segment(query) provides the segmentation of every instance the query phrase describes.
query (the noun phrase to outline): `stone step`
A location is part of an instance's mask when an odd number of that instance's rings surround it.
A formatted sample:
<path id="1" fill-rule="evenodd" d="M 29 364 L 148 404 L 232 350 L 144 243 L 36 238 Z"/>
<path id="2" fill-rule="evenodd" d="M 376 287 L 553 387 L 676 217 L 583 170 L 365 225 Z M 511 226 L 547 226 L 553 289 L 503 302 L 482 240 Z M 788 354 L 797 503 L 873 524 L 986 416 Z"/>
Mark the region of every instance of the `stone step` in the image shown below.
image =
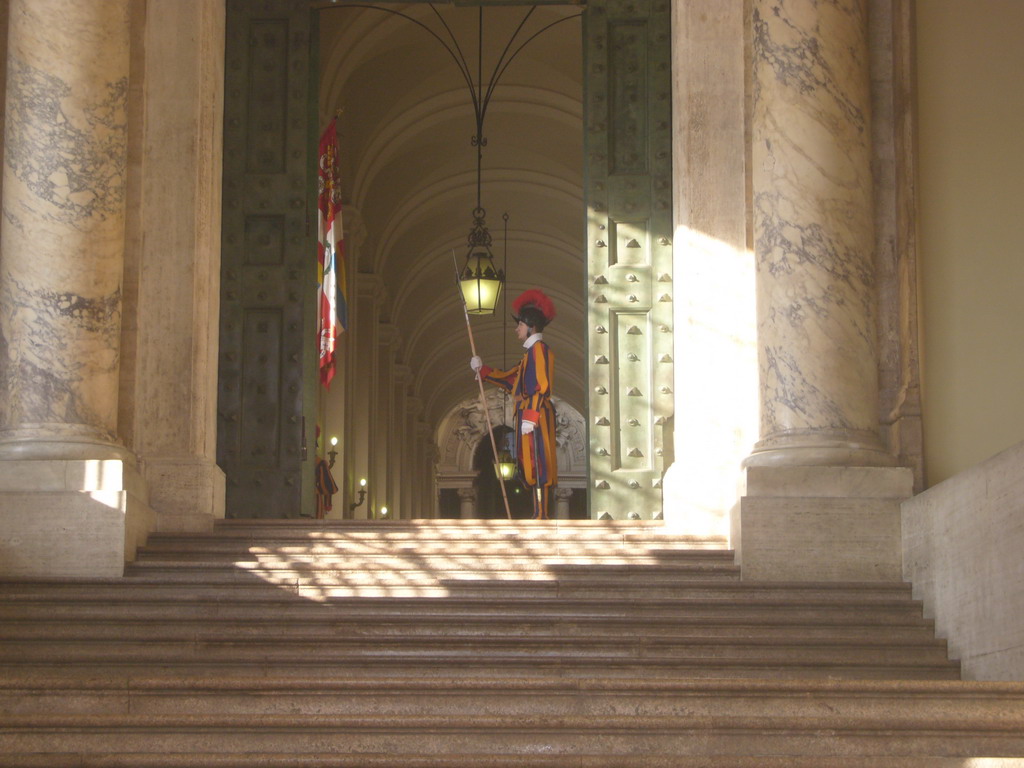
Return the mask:
<path id="1" fill-rule="evenodd" d="M 559 658 L 505 658 L 386 660 L 382 662 L 365 659 L 349 664 L 344 658 L 334 659 L 328 664 L 316 657 L 277 662 L 207 661 L 201 658 L 180 661 L 125 659 L 115 661 L 88 659 L 33 662 L 0 662 L 0 676 L 50 677 L 56 672 L 69 678 L 103 676 L 121 678 L 155 674 L 188 675 L 260 680 L 269 675 L 308 677 L 314 675 L 352 679 L 382 680 L 414 676 L 425 677 L 504 678 L 529 677 L 544 674 L 563 679 L 587 678 L 597 672 L 607 677 L 647 681 L 671 677 L 695 679 L 857 680 L 911 680 L 950 681 L 959 679 L 959 665 L 952 663 L 925 665 L 844 664 L 840 666 L 805 663 L 798 659 L 783 663 L 713 659 L 675 660 L 604 658 L 567 660 Z"/>
<path id="2" fill-rule="evenodd" d="M 553 715 L 437 715 L 407 714 L 397 717 L 296 714 L 251 715 L 68 715 L 9 717 L 0 733 L 0 749 L 8 753 L 42 750 L 71 753 L 136 752 L 240 754 L 290 753 L 346 753 L 442 755 L 559 755 L 566 758 L 584 755 L 636 757 L 644 755 L 695 757 L 710 754 L 722 756 L 796 755 L 808 757 L 850 753 L 877 757 L 996 755 L 1024 753 L 1024 734 L 1017 721 L 1007 725 L 962 717 L 950 728 L 933 727 L 910 716 L 879 721 L 867 716 L 800 718 L 762 716 L 599 716 L 572 714 Z"/>
<path id="3" fill-rule="evenodd" d="M 434 597 L 340 597 L 327 600 L 302 599 L 284 589 L 264 590 L 256 594 L 232 592 L 228 601 L 222 589 L 198 597 L 189 589 L 165 589 L 142 594 L 114 589 L 101 596 L 88 590 L 54 594 L 37 588 L 29 593 L 13 596 L 0 589 L 0 619 L 37 618 L 98 619 L 116 617 L 246 619 L 335 620 L 340 618 L 351 620 L 395 619 L 406 621 L 437 619 L 455 622 L 493 618 L 620 620 L 693 620 L 769 624 L 787 622 L 857 626 L 932 626 L 932 622 L 923 618 L 921 605 L 905 600 L 854 602 L 805 601 L 797 605 L 777 600 L 737 603 L 726 600 L 645 599 L 537 599 L 520 597 L 500 599 Z"/>
<path id="4" fill-rule="evenodd" d="M 806 604 L 841 603 L 843 607 L 853 610 L 878 605 L 899 608 L 899 601 L 886 601 L 884 597 L 858 600 L 830 600 L 826 597 L 810 596 L 806 599 L 775 594 L 739 594 L 673 585 L 641 585 L 630 583 L 619 585 L 592 585 L 547 580 L 527 581 L 464 580 L 448 579 L 440 582 L 404 580 L 398 583 L 320 584 L 313 580 L 300 580 L 289 577 L 277 582 L 254 583 L 230 581 L 219 583 L 130 583 L 142 579 L 127 579 L 124 587 L 109 591 L 98 587 L 91 590 L 62 590 L 64 599 L 90 599 L 85 596 L 92 591 L 94 600 L 202 600 L 261 601 L 267 599 L 270 591 L 285 593 L 293 598 L 328 602 L 343 598 L 391 597 L 398 598 L 448 598 L 508 600 L 527 597 L 537 601 L 598 600 L 613 594 L 619 599 L 640 600 L 665 600 L 730 603 L 750 607 L 799 602 Z"/>
<path id="5" fill-rule="evenodd" d="M 723 643 L 672 637 L 647 637 L 635 640 L 598 637 L 406 637 L 384 636 L 378 637 L 336 636 L 330 640 L 296 637 L 282 645 L 278 640 L 212 636 L 182 640 L 164 638 L 0 640 L 0 663 L 40 663 L 50 659 L 73 663 L 118 661 L 187 662 L 198 658 L 207 663 L 224 662 L 256 664 L 285 663 L 295 658 L 315 658 L 325 664 L 387 663 L 417 661 L 477 664 L 534 663 L 542 659 L 568 664 L 643 661 L 692 665 L 704 661 L 776 665 L 861 666 L 873 665 L 932 668 L 948 666 L 945 644 L 938 641 L 892 644 L 742 638 Z"/>
<path id="6" fill-rule="evenodd" d="M 0 640 L 117 640 L 156 639 L 189 641 L 258 639 L 280 642 L 296 640 L 306 642 L 331 641 L 339 636 L 366 638 L 485 638 L 555 637 L 570 638 L 599 636 L 607 640 L 633 640 L 638 637 L 671 638 L 688 641 L 725 643 L 746 640 L 829 643 L 854 643 L 858 645 L 936 644 L 931 623 L 906 626 L 854 626 L 839 624 L 777 624 L 705 622 L 683 618 L 652 621 L 601 619 L 512 620 L 505 618 L 465 618 L 454 624 L 449 618 L 408 618 L 404 620 L 385 620 L 378 618 L 356 620 L 316 617 L 301 623 L 271 619 L 180 618 L 172 620 L 162 617 L 147 619 L 43 618 L 24 620 L 4 620 L 0 625 Z"/>
<path id="7" fill-rule="evenodd" d="M 452 586 L 492 594 L 498 588 L 514 595 L 518 585 L 530 590 L 542 589 L 549 593 L 556 587 L 561 595 L 570 590 L 600 596 L 600 590 L 628 589 L 634 594 L 653 591 L 671 597 L 685 584 L 705 589 L 712 583 L 736 581 L 731 574 L 712 574 L 624 571 L 608 575 L 590 574 L 584 571 L 498 571 L 446 569 L 429 572 L 393 569 L 347 571 L 341 568 L 313 567 L 262 567 L 255 565 L 195 567 L 163 564 L 126 568 L 126 579 L 139 582 L 233 588 L 254 586 L 254 581 L 276 587 L 332 588 L 335 594 L 343 594 L 344 587 L 381 587 L 398 588 L 419 586 L 442 587 Z"/>
<path id="8" fill-rule="evenodd" d="M 523 537 L 544 536 L 567 538 L 579 538 L 589 536 L 632 536 L 640 538 L 661 536 L 702 540 L 725 541 L 722 536 L 706 537 L 681 533 L 661 521 L 645 520 L 558 520 L 537 521 L 494 519 L 428 519 L 396 520 L 320 520 L 296 518 L 237 518 L 215 520 L 213 533 L 258 531 L 261 535 L 279 532 L 354 533 L 379 537 L 410 533 L 428 535 L 470 536 L 490 532 Z"/>
<path id="9" fill-rule="evenodd" d="M 161 537 L 201 538 L 216 537 L 257 537 L 263 539 L 306 537 L 369 539 L 384 541 L 444 539 L 448 540 L 471 539 L 557 540 L 565 542 L 594 541 L 612 541 L 688 543 L 694 547 L 709 546 L 725 549 L 729 543 L 725 536 L 701 536 L 683 533 L 657 522 L 564 520 L 538 522 L 495 520 L 326 521 L 268 520 L 219 520 L 210 532 L 156 533 Z"/>
<path id="10" fill-rule="evenodd" d="M 780 603 L 754 607 L 696 601 L 646 601 L 622 602 L 553 600 L 540 603 L 528 600 L 488 601 L 436 598 L 428 600 L 352 598 L 320 602 L 284 598 L 259 602 L 189 601 L 86 601 L 25 601 L 0 605 L 0 622 L 52 620 L 69 622 L 132 621 L 166 620 L 170 621 L 249 622 L 282 621 L 310 623 L 335 622 L 383 623 L 394 622 L 406 626 L 434 622 L 452 626 L 499 622 L 549 622 L 578 623 L 598 630 L 604 624 L 632 625 L 637 627 L 694 625 L 773 627 L 806 626 L 848 630 L 882 631 L 889 628 L 934 634 L 934 622 L 922 617 L 920 607 L 909 603 L 890 605 L 809 605 L 797 608 Z"/>
<path id="11" fill-rule="evenodd" d="M 357 558 L 308 558 L 302 557 L 253 559 L 247 555 L 236 559 L 191 561 L 149 557 L 126 567 L 124 576 L 166 580 L 251 580 L 253 572 L 278 578 L 283 576 L 327 578 L 348 583 L 387 580 L 394 582 L 415 577 L 438 581 L 447 579 L 476 580 L 525 581 L 548 580 L 617 583 L 630 582 L 668 584 L 690 581 L 738 581 L 739 573 L 735 566 L 709 566 L 675 565 L 657 566 L 630 564 L 613 565 L 513 560 L 465 563 L 444 559 L 432 564 L 421 562 L 382 560 L 362 562 Z"/>
<path id="12" fill-rule="evenodd" d="M 738 604 L 757 605 L 773 602 L 796 604 L 821 603 L 845 603 L 851 606 L 912 604 L 909 585 L 880 583 L 796 583 L 774 582 L 689 581 L 674 585 L 619 584 L 611 580 L 607 584 L 552 580 L 434 579 L 428 571 L 422 580 L 410 580 L 394 585 L 382 584 L 379 589 L 381 596 L 486 598 L 490 599 L 545 598 L 632 600 L 644 597 L 649 599 L 727 601 Z M 216 583 L 174 584 L 160 577 L 148 578 L 141 577 L 63 581 L 11 581 L 0 583 L 0 602 L 14 602 L 27 599 L 143 600 L 150 599 L 199 599 L 224 597 L 227 588 L 232 600 L 262 599 L 284 591 L 314 599 L 374 594 L 374 585 L 347 585 L 304 586 L 285 572 L 281 582 L 270 580 L 271 573 L 250 572 L 250 578 Z"/>
<path id="13" fill-rule="evenodd" d="M 743 582 L 723 541 L 672 537 L 659 524 L 474 521 L 359 523 L 224 520 L 211 534 L 156 534 L 123 579 L 0 582 L 0 760 L 0 765 L 93 766 L 305 766 L 477 768 L 541 766 L 583 768 L 753 768 L 869 766 L 967 768 L 966 757 L 1024 754 L 1024 687 L 966 684 L 905 583 L 757 583 Z"/>
<path id="14" fill-rule="evenodd" d="M 123 679 L 16 678 L 0 680 L 0 717 L 48 714 L 60 708 L 100 715 L 240 715 L 245 713 L 395 717 L 428 710 L 434 715 L 540 716 L 565 714 L 603 716 L 761 718 L 774 721 L 798 717 L 805 725 L 814 719 L 822 724 L 837 717 L 852 717 L 877 724 L 912 721 L 946 727 L 981 723 L 1002 728 L 1024 728 L 1024 683 L 977 683 L 914 681 L 782 681 L 747 679 L 725 680 L 666 679 L 643 681 L 603 678 L 554 679 L 546 678 L 397 678 L 385 681 L 276 677 L 252 679 L 142 676 Z"/>
<path id="15" fill-rule="evenodd" d="M 251 754 L 235 755 L 193 751 L 187 754 L 154 753 L 76 754 L 45 752 L 7 756 L 4 763 L 11 768 L 168 768 L 252 768 L 258 764 L 279 768 L 457 768 L 637 768 L 882 768 L 1024 768 L 1024 758 L 984 758 L 974 761 L 960 757 L 927 756 L 923 757 L 877 756 L 864 757 L 827 755 L 803 756 L 766 756 L 716 755 L 707 756 L 659 755 L 640 752 L 636 755 L 548 754 L 495 755 L 488 753 L 472 753 L 425 755 L 419 752 L 404 754 L 389 752 L 342 754 L 309 753 L 293 750 L 286 753 L 261 753 L 257 764 Z"/>
<path id="16" fill-rule="evenodd" d="M 693 548 L 692 542 L 661 539 L 648 542 L 613 540 L 513 539 L 509 538 L 457 539 L 402 539 L 383 542 L 387 549 L 382 551 L 382 541 L 376 538 L 308 536 L 281 537 L 235 536 L 212 535 L 188 537 L 184 534 L 151 534 L 145 546 L 139 549 L 139 554 L 171 552 L 196 553 L 233 553 L 252 550 L 263 552 L 332 554 L 344 553 L 397 554 L 413 552 L 424 555 L 507 556 L 512 553 L 528 556 L 591 556 L 654 557 L 661 561 L 676 559 L 691 561 L 735 562 L 734 550 L 717 548 Z"/>
<path id="17" fill-rule="evenodd" d="M 426 553 L 416 550 L 393 551 L 386 554 L 378 552 L 356 552 L 307 548 L 262 549 L 257 547 L 205 551 L 182 549 L 149 549 L 140 551 L 134 563 L 144 565 L 154 562 L 163 563 L 209 565 L 241 562 L 319 564 L 332 565 L 343 564 L 348 570 L 393 568 L 402 569 L 468 568 L 491 570 L 533 570 L 556 567 L 605 569 L 610 570 L 618 568 L 644 570 L 728 572 L 738 579 L 739 569 L 730 558 L 694 558 L 674 553 L 666 556 L 647 554 L 618 554 L 490 553 Z"/>

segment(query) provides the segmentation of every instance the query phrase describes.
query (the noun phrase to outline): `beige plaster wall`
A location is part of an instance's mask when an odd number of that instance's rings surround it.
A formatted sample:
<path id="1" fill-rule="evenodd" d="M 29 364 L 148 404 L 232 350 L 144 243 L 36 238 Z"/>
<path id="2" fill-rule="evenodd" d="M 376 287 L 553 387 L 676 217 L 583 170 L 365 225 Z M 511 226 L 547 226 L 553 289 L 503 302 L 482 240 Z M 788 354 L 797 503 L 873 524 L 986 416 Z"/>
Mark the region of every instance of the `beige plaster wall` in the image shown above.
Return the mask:
<path id="1" fill-rule="evenodd" d="M 923 395 L 926 484 L 932 486 L 983 461 L 1024 438 L 1024 151 L 1021 145 L 1024 128 L 1024 52 L 1019 33 L 1024 27 L 1024 3 L 1019 0 L 924 0 L 916 3 L 919 131 L 919 186 Z"/>

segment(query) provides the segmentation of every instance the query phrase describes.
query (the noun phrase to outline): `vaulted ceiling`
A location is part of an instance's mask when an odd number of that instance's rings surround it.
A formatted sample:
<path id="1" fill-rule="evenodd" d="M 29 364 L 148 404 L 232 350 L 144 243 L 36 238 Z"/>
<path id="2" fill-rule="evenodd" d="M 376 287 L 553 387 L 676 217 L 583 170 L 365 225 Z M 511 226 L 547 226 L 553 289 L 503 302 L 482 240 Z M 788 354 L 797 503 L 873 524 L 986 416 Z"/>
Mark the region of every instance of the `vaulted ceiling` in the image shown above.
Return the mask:
<path id="1" fill-rule="evenodd" d="M 455 287 L 452 251 L 462 264 L 477 193 L 474 113 L 468 84 L 450 54 L 422 24 L 456 48 L 444 28 L 447 24 L 476 82 L 479 24 L 478 8 L 417 3 L 366 8 L 337 4 L 320 11 L 320 126 L 340 109 L 338 124 L 346 234 L 355 262 L 349 270 L 379 275 L 386 287 L 382 319 L 398 328 L 401 361 L 412 369 L 411 394 L 424 402 L 424 420 L 435 426 L 453 406 L 476 392 L 467 364 L 470 352 L 460 300 Z M 555 300 L 559 317 L 544 333 L 556 352 L 556 394 L 585 413 L 583 156 L 581 26 L 579 5 L 536 6 L 508 52 L 547 25 L 563 19 L 526 44 L 503 73 L 486 112 L 481 198 L 499 267 L 506 255 L 503 214 L 507 213 L 507 306 L 524 289 L 538 286 Z M 483 80 L 488 83 L 502 51 L 531 6 L 488 6 L 483 13 Z M 491 365 L 514 364 L 521 352 L 506 312 L 472 319 L 479 354 Z"/>

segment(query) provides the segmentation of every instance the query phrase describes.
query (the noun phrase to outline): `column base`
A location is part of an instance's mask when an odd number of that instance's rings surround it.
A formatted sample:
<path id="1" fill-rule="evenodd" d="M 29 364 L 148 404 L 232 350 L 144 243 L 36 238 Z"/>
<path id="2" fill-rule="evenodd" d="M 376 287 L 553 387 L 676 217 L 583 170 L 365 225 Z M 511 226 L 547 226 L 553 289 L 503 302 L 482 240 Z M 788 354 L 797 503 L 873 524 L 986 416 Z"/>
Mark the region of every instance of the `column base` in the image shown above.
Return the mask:
<path id="1" fill-rule="evenodd" d="M 0 460 L 0 578 L 119 577 L 155 525 L 155 514 L 148 505 L 146 485 L 131 463 L 118 459 Z"/>
<path id="2" fill-rule="evenodd" d="M 758 442 L 751 453 L 742 463 L 743 467 L 796 467 L 819 466 L 846 467 L 893 467 L 896 461 L 883 447 L 877 434 L 869 431 L 839 429 L 829 430 L 815 429 L 811 430 L 792 430 L 766 438 Z"/>
<path id="3" fill-rule="evenodd" d="M 135 465 L 135 455 L 111 436 L 92 426 L 77 424 L 40 424 L 25 425 L 19 428 L 0 431 L 0 461 L 69 460 L 120 460 L 131 466 Z"/>
<path id="4" fill-rule="evenodd" d="M 744 580 L 793 581 L 902 581 L 900 502 L 912 496 L 913 475 L 910 469 L 891 467 L 747 467 L 746 486 L 732 520 L 732 541 Z"/>
<path id="5" fill-rule="evenodd" d="M 199 458 L 146 458 L 144 462 L 144 473 L 150 492 L 150 504 L 156 511 L 156 530 L 164 532 L 199 532 L 212 530 L 215 519 L 223 519 L 225 514 L 225 474 L 215 462 Z"/>

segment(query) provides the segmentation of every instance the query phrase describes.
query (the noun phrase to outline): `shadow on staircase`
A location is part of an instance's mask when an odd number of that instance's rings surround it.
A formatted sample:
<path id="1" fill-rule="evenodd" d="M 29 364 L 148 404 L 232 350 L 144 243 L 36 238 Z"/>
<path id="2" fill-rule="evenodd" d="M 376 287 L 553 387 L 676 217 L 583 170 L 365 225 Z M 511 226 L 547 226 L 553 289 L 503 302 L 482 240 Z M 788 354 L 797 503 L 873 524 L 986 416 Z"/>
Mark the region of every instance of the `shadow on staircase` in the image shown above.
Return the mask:
<path id="1" fill-rule="evenodd" d="M 965 683 L 906 584 L 756 583 L 742 581 L 725 542 L 668 534 L 659 525 L 615 522 L 424 521 L 377 523 L 223 521 L 209 534 L 155 534 L 122 579 L 0 583 L 0 745 L 5 765 L 102 766 L 754 766 L 943 766 L 968 768 L 1024 763 L 1024 684 Z"/>

